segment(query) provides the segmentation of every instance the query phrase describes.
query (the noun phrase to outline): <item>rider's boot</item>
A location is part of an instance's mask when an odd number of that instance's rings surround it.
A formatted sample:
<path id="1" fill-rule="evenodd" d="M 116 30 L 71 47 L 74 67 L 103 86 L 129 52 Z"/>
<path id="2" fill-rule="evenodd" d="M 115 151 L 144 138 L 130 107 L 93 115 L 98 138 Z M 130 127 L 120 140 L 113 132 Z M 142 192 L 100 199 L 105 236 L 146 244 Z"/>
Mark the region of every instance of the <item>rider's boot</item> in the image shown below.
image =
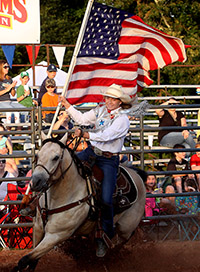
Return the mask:
<path id="1" fill-rule="evenodd" d="M 103 239 L 99 238 L 97 239 L 97 243 L 96 256 L 101 258 L 105 256 L 108 250 L 108 247 Z"/>

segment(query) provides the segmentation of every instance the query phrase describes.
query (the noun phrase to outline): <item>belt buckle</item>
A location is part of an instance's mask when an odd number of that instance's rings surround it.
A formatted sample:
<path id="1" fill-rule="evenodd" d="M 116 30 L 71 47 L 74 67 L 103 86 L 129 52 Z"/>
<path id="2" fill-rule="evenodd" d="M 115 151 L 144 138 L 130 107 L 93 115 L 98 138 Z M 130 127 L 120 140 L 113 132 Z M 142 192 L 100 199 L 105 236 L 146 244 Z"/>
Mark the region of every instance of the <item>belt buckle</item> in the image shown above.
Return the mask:
<path id="1" fill-rule="evenodd" d="M 94 148 L 94 153 L 99 156 L 102 156 L 103 154 L 103 153 L 99 148 L 95 147 Z"/>

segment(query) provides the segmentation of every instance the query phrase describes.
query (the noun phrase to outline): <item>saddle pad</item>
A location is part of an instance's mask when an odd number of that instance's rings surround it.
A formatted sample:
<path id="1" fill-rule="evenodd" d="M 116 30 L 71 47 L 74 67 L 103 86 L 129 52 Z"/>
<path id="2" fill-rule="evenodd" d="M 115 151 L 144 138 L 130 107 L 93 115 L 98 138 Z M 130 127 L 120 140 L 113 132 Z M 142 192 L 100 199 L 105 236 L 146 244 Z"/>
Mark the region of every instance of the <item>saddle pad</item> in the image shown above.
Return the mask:
<path id="1" fill-rule="evenodd" d="M 136 201 L 138 193 L 137 188 L 133 179 L 126 168 L 120 165 L 119 167 L 120 173 L 120 178 L 118 178 L 117 183 L 116 191 L 113 197 L 114 213 L 117 214 L 122 212 L 127 209 Z M 123 179 L 123 182 L 119 180 Z M 122 187 L 121 185 L 122 183 L 123 185 Z M 125 183 L 126 185 L 126 186 L 124 185 Z"/>

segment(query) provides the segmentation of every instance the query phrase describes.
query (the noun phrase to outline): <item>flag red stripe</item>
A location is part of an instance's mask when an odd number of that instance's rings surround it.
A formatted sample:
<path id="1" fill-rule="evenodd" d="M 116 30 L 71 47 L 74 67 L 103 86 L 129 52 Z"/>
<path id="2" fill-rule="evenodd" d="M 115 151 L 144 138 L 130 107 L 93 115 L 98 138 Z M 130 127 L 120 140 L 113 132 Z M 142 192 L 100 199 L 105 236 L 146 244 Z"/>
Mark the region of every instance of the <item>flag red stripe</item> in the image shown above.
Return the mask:
<path id="1" fill-rule="evenodd" d="M 72 89 L 82 89 L 87 88 L 91 86 L 109 86 L 114 83 L 120 85 L 121 85 L 124 87 L 135 87 L 137 84 L 137 79 L 129 80 L 118 79 L 108 78 L 102 78 L 94 77 L 88 80 L 85 80 L 71 81 L 69 85 L 69 90 Z"/>
<path id="2" fill-rule="evenodd" d="M 143 82 L 147 85 L 149 86 L 150 85 L 153 83 L 153 82 L 154 81 L 149 78 L 143 75 L 139 74 L 137 78 L 137 80 Z"/>
<path id="3" fill-rule="evenodd" d="M 75 73 L 85 71 L 92 71 L 99 70 L 103 69 L 108 70 L 130 71 L 137 70 L 138 66 L 138 64 L 136 63 L 129 63 L 127 64 L 123 63 L 109 64 L 99 63 L 95 62 L 97 63 L 85 64 L 79 64 L 75 66 L 73 73 Z"/>
<path id="4" fill-rule="evenodd" d="M 101 94 L 97 95 L 99 94 L 92 95 L 88 94 L 90 95 L 84 95 L 80 97 L 74 97 L 68 98 L 69 103 L 73 104 L 84 103 L 92 102 L 97 103 L 101 102 L 103 100 L 103 96 Z"/>
<path id="5" fill-rule="evenodd" d="M 141 38 L 140 41 L 138 41 L 141 45 L 141 47 L 144 42 L 147 48 L 146 42 L 147 44 L 147 42 L 154 46 L 160 51 L 160 55 L 161 54 L 166 65 L 172 62 L 172 59 L 170 54 L 165 46 L 159 41 L 153 38 L 148 38 L 148 42 L 144 37 L 142 42 Z M 137 44 L 139 43 L 134 43 L 134 39 L 132 36 L 129 43 L 129 38 L 128 36 L 124 37 L 124 36 L 120 38 L 119 43 L 122 44 Z M 142 47 L 141 50 L 143 50 L 143 54 L 142 55 L 146 56 L 151 63 L 151 61 L 152 56 L 155 61 L 155 59 L 152 52 L 146 48 L 144 51 Z M 132 52 L 132 54 L 138 53 L 140 50 L 139 48 L 139 50 Z M 121 56 L 121 53 L 119 59 L 126 57 L 124 56 L 126 55 Z M 157 69 L 158 68 L 158 64 L 156 68 L 153 69 Z M 133 41 L 133 42 L 131 41 L 132 39 Z M 145 53 L 149 52 L 148 53 L 148 54 Z M 131 53 L 130 54 L 131 56 Z M 150 57 L 147 57 L 148 56 Z M 151 65 L 150 66 L 151 68 Z"/>
<path id="6" fill-rule="evenodd" d="M 161 37 L 167 41 L 174 49 L 178 55 L 179 57 L 178 61 L 183 61 L 184 59 L 184 57 L 181 48 L 177 42 L 179 39 L 169 36 L 165 35 L 162 33 L 157 33 L 152 30 L 148 28 L 144 27 L 140 25 L 138 25 L 133 22 L 129 22 L 125 20 L 122 24 L 122 28 L 132 28 L 134 31 L 134 28 L 146 31 L 149 33 L 151 33 L 158 36 L 159 37 Z M 149 39 L 148 37 L 145 39 Z"/>
<path id="7" fill-rule="evenodd" d="M 149 61 L 149 66 L 150 64 L 149 70 L 154 70 L 158 68 L 158 65 L 155 58 L 153 53 L 145 48 L 140 48 L 137 52 L 138 56 L 139 54 L 146 57 Z M 135 54 L 133 53 L 131 54 L 120 54 L 119 59 L 129 58 L 131 56 Z"/>

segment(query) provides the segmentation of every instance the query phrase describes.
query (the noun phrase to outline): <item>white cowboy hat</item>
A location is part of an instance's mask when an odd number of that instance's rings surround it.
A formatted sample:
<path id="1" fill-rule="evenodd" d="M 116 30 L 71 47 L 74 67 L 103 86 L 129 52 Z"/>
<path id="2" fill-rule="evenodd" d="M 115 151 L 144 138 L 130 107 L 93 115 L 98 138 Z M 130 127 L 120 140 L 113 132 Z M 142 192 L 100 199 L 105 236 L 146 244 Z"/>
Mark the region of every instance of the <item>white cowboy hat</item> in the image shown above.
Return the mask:
<path id="1" fill-rule="evenodd" d="M 109 86 L 105 93 L 103 95 L 107 97 L 117 98 L 121 100 L 123 103 L 127 104 L 131 103 L 132 100 L 130 96 L 126 94 L 123 93 L 122 86 L 115 84 L 111 84 L 113 85 Z"/>

